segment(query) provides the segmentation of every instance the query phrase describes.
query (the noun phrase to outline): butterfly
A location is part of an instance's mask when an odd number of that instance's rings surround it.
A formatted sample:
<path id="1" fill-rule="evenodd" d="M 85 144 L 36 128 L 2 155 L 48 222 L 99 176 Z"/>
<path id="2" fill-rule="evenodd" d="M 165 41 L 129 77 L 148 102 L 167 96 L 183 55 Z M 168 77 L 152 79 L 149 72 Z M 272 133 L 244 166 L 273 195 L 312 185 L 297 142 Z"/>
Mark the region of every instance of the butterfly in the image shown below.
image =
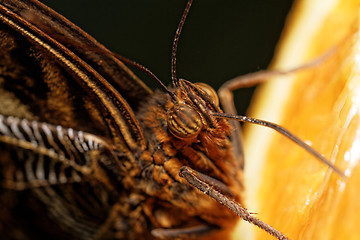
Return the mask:
<path id="1" fill-rule="evenodd" d="M 136 63 L 111 52 L 69 21 L 46 6 L 36 1 L 9 0 L 0 2 L 1 41 L 0 90 L 0 140 L 1 144 L 0 177 L 1 184 L 0 201 L 1 236 L 5 239 L 32 239 L 36 238 L 63 239 L 110 239 L 197 238 L 227 238 L 239 218 L 218 202 L 230 208 L 244 219 L 257 225 L 281 239 L 285 239 L 284 235 L 257 219 L 238 204 L 243 202 L 243 159 L 238 124 L 231 125 L 227 119 L 252 122 L 269 126 L 289 136 L 287 131 L 274 124 L 224 113 L 220 108 L 217 95 L 211 87 L 202 83 L 193 83 L 176 77 L 176 52 L 177 42 L 191 2 L 187 5 L 176 35 L 172 55 L 172 85 L 168 88 L 148 70 Z M 151 75 L 163 91 L 151 91 L 125 64 L 134 66 Z M 326 164 L 327 160 L 291 134 L 292 139 Z M 205 197 L 202 191 L 213 198 Z"/>

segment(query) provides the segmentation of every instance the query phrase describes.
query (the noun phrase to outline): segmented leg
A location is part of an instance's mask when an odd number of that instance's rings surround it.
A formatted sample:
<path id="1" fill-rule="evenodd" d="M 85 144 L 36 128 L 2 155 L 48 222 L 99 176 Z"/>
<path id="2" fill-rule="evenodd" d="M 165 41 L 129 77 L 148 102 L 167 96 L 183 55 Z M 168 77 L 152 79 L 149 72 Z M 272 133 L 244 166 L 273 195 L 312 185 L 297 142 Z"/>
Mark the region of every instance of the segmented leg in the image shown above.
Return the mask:
<path id="1" fill-rule="evenodd" d="M 328 51 L 320 57 L 302 66 L 285 71 L 277 70 L 271 70 L 261 71 L 237 77 L 234 78 L 226 82 L 219 88 L 218 93 L 219 98 L 224 111 L 225 112 L 233 115 L 237 115 L 236 107 L 235 106 L 233 96 L 233 91 L 242 88 L 251 87 L 263 82 L 264 82 L 273 77 L 283 76 L 291 74 L 318 66 L 320 64 L 327 58 L 335 52 L 336 48 L 335 48 Z M 239 122 L 235 121 L 230 121 L 230 123 L 234 129 L 232 136 L 232 141 L 234 144 L 235 149 L 234 150 L 237 157 L 242 167 L 244 166 L 244 158 L 241 128 Z"/>
<path id="2" fill-rule="evenodd" d="M 264 222 L 258 219 L 252 215 L 243 207 L 239 204 L 217 190 L 215 186 L 210 183 L 207 178 L 203 178 L 203 175 L 194 170 L 190 168 L 185 166 L 180 169 L 179 175 L 184 178 L 192 185 L 197 188 L 201 191 L 213 198 L 220 203 L 227 207 L 243 219 L 255 225 L 264 230 L 275 237 L 279 239 L 284 240 L 289 239 L 285 235 L 280 232 Z"/>

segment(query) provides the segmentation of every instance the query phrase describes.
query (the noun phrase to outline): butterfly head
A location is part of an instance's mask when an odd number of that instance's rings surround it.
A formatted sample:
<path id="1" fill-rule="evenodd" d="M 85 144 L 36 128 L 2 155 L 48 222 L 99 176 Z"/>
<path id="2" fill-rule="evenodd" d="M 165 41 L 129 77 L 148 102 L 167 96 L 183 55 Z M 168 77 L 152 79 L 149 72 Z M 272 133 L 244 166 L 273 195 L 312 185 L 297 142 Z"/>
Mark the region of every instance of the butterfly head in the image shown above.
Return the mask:
<path id="1" fill-rule="evenodd" d="M 167 111 L 167 121 L 168 129 L 174 137 L 184 140 L 189 139 L 194 139 L 199 135 L 201 131 L 208 129 L 215 129 L 218 124 L 218 120 L 210 114 L 213 112 L 218 112 L 222 110 L 219 107 L 219 101 L 215 90 L 205 83 L 191 83 L 181 78 L 178 83 L 179 85 L 173 96 L 174 100 L 174 105 Z"/>

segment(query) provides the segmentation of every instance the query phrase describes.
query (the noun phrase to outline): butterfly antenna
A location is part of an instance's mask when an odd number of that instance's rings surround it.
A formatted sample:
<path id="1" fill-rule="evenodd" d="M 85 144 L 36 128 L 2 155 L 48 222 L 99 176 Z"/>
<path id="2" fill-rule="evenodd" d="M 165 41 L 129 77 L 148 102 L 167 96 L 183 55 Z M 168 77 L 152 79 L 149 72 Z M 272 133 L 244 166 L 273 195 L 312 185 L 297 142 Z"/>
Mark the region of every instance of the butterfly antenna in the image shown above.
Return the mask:
<path id="1" fill-rule="evenodd" d="M 176 56 L 178 43 L 181 32 L 185 21 L 192 3 L 192 0 L 189 0 L 184 11 L 180 21 L 177 29 L 175 35 L 172 48 L 171 67 L 171 75 L 173 86 L 178 86 L 178 80 L 176 74 Z"/>
<path id="2" fill-rule="evenodd" d="M 115 53 L 112 53 L 112 55 L 123 62 L 136 68 L 142 71 L 157 82 L 175 101 L 176 98 L 174 94 L 170 91 L 158 77 L 147 68 L 144 66 L 138 63 L 120 55 Z"/>

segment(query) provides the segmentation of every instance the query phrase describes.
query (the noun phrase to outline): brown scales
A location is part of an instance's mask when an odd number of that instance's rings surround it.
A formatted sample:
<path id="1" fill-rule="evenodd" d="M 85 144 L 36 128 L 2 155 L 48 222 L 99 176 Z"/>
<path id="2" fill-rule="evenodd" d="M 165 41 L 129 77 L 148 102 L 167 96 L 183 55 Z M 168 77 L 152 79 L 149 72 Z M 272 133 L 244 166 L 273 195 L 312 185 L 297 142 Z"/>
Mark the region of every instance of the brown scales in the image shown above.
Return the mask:
<path id="1" fill-rule="evenodd" d="M 183 178 L 179 177 L 179 171 L 181 167 L 185 165 L 190 166 L 200 172 L 214 178 L 227 185 L 233 194 L 234 201 L 242 202 L 241 192 L 243 192 L 242 177 L 242 173 L 234 157 L 231 143 L 229 139 L 231 128 L 227 121 L 220 119 L 215 120 L 216 126 L 211 128 L 205 123 L 203 128 L 197 137 L 189 139 L 178 139 L 169 133 L 168 127 L 166 122 L 168 111 L 173 107 L 174 103 L 168 95 L 158 92 L 156 96 L 143 106 L 142 110 L 138 115 L 140 122 L 144 125 L 143 129 L 149 129 L 145 133 L 146 138 L 150 139 L 148 148 L 150 152 L 147 156 L 153 156 L 146 159 L 145 170 L 148 178 L 140 180 L 148 194 L 162 200 L 169 201 L 164 204 L 167 211 L 159 210 L 161 214 L 154 213 L 151 215 L 158 228 L 178 228 L 203 224 L 207 224 L 220 227 L 224 229 L 223 234 L 227 235 L 230 228 L 232 228 L 237 220 L 235 215 L 227 210 L 222 206 L 195 189 L 187 186 L 186 182 Z M 184 91 L 178 89 L 173 92 L 178 98 L 180 102 L 189 102 Z"/>

